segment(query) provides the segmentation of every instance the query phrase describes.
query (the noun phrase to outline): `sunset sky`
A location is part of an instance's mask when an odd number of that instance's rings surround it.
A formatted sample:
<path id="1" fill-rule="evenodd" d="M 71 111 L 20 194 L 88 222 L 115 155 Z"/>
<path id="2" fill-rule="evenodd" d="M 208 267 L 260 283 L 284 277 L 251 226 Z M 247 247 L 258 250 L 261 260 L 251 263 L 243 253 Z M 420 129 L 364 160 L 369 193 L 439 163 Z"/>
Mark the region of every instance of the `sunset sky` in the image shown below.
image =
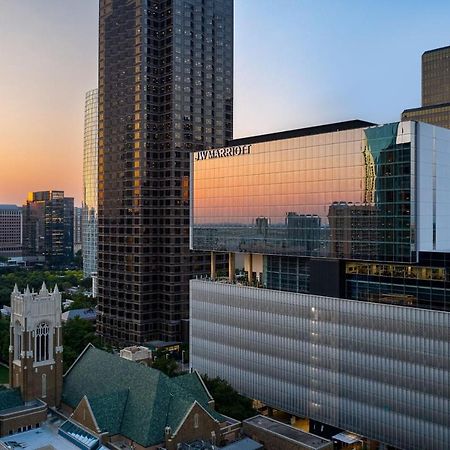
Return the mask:
<path id="1" fill-rule="evenodd" d="M 428 1 L 414 0 L 406 2 L 348 0 L 344 2 L 332 0 L 235 0 L 235 137 L 269 132 L 355 118 L 383 123 L 398 120 L 402 109 L 420 106 L 420 55 L 427 49 L 450 45 L 448 26 L 450 15 L 450 2 L 437 0 Z M 0 203 L 22 203 L 28 191 L 35 190 L 61 189 L 81 203 L 84 94 L 97 85 L 97 40 L 98 0 L 0 0 Z"/>

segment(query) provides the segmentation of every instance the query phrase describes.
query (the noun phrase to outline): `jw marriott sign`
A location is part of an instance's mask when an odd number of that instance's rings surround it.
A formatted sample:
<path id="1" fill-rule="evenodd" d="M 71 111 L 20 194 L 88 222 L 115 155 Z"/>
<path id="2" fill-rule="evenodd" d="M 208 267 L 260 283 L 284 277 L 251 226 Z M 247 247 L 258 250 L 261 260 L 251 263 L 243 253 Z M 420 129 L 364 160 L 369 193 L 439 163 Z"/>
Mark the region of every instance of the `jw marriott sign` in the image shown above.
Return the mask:
<path id="1" fill-rule="evenodd" d="M 195 152 L 195 161 L 209 159 L 226 157 L 243 155 L 250 154 L 251 148 L 251 144 L 246 145 L 241 145 L 221 148 Z"/>

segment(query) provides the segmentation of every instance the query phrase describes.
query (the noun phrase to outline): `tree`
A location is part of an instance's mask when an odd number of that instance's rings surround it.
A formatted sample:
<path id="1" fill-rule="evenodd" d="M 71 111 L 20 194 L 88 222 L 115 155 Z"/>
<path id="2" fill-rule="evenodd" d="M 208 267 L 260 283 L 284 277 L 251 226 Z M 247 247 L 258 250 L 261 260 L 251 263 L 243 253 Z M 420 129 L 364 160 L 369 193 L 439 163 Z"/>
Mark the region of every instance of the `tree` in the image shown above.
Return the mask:
<path id="1" fill-rule="evenodd" d="M 238 394 L 228 382 L 217 377 L 212 379 L 207 377 L 207 375 L 202 375 L 202 378 L 205 384 L 215 401 L 215 405 L 218 412 L 241 421 L 248 418 L 256 415 L 257 413 L 252 406 L 252 400 Z"/>
<path id="2" fill-rule="evenodd" d="M 97 347 L 101 348 L 101 345 L 99 337 L 95 335 L 95 325 L 91 322 L 77 317 L 67 321 L 63 326 L 63 337 L 64 351 L 63 355 L 64 361 L 64 369 L 65 371 L 70 367 L 86 346 L 90 343 Z"/>
<path id="3" fill-rule="evenodd" d="M 170 377 L 173 377 L 177 375 L 178 363 L 171 357 L 165 357 L 169 354 L 163 355 L 165 354 L 158 354 L 151 367 L 161 371 Z"/>
<path id="4" fill-rule="evenodd" d="M 66 294 L 64 295 L 66 299 L 70 299 L 74 302 L 67 308 L 69 310 L 89 308 L 93 309 L 95 308 L 97 303 L 95 298 L 89 297 L 81 293 L 76 293 L 72 294 Z"/>
<path id="5" fill-rule="evenodd" d="M 0 315 L 0 360 L 6 363 L 9 363 L 9 354 L 10 332 L 10 322 L 9 318 L 6 318 Z"/>

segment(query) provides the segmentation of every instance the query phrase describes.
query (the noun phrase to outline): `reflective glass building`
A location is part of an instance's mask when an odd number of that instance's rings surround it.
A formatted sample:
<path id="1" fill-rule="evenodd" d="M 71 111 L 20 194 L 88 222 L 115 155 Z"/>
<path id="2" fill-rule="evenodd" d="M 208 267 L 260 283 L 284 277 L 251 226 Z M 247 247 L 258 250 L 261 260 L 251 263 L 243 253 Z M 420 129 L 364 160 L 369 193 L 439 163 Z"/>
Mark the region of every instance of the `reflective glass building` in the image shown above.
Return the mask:
<path id="1" fill-rule="evenodd" d="M 419 122 L 406 121 L 377 126 L 359 120 L 235 140 L 227 147 L 194 153 L 193 158 L 191 248 L 211 251 L 211 273 L 208 279 L 191 281 L 191 366 L 211 376 L 224 377 L 242 393 L 278 409 L 356 433 L 398 448 L 419 449 L 450 446 L 448 345 L 450 334 L 450 184 L 447 174 L 450 169 L 450 130 Z M 221 278 L 215 269 L 216 253 L 229 252 L 229 277 Z"/>
<path id="2" fill-rule="evenodd" d="M 29 192 L 26 203 L 22 206 L 23 224 L 23 256 L 44 256 L 47 263 L 55 265 L 63 264 L 68 262 L 73 258 L 74 212 L 74 199 L 71 197 L 64 197 L 64 191 L 42 191 L 38 192 Z"/>
<path id="3" fill-rule="evenodd" d="M 443 127 L 450 128 L 450 46 L 425 51 L 422 56 L 422 107 L 404 110 L 402 114 L 402 120 L 412 120 L 425 122 Z"/>
<path id="4" fill-rule="evenodd" d="M 99 56 L 99 175 L 98 297 L 99 303 L 98 332 L 105 340 L 118 343 L 141 343 L 152 339 L 179 340 L 181 336 L 181 320 L 188 318 L 189 278 L 209 271 L 209 258 L 189 251 L 189 203 L 190 155 L 192 151 L 225 145 L 232 135 L 233 58 L 233 0 L 100 0 Z"/>
<path id="5" fill-rule="evenodd" d="M 97 245 L 98 223 L 98 90 L 94 89 L 86 93 L 85 102 L 84 133 L 83 162 L 83 193 L 82 216 L 82 241 L 83 263 L 83 274 L 85 278 L 89 277 L 97 271 Z"/>

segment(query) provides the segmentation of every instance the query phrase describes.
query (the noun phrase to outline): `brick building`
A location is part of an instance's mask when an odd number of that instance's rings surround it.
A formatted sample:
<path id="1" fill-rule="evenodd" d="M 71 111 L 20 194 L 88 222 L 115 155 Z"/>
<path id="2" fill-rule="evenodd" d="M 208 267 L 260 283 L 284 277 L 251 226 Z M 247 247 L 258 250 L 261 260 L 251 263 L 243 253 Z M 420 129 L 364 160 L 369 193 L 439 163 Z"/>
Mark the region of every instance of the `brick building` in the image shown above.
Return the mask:
<path id="1" fill-rule="evenodd" d="M 52 413 L 64 421 L 58 429 L 58 435 L 77 446 L 80 439 L 98 446 L 104 445 L 110 448 L 123 448 L 127 446 L 140 450 L 163 447 L 167 450 L 176 450 L 179 444 L 198 440 L 207 441 L 214 445 L 237 439 L 241 424 L 223 416 L 214 410 L 214 401 L 196 371 L 172 378 L 157 370 L 103 351 L 89 344 L 63 377 L 62 367 L 63 348 L 62 344 L 61 295 L 57 286 L 50 292 L 44 282 L 39 292 L 31 292 L 28 286 L 22 294 L 15 285 L 11 295 L 10 354 L 10 388 L 0 389 L 0 436 L 5 436 L 47 426 L 47 413 Z"/>

